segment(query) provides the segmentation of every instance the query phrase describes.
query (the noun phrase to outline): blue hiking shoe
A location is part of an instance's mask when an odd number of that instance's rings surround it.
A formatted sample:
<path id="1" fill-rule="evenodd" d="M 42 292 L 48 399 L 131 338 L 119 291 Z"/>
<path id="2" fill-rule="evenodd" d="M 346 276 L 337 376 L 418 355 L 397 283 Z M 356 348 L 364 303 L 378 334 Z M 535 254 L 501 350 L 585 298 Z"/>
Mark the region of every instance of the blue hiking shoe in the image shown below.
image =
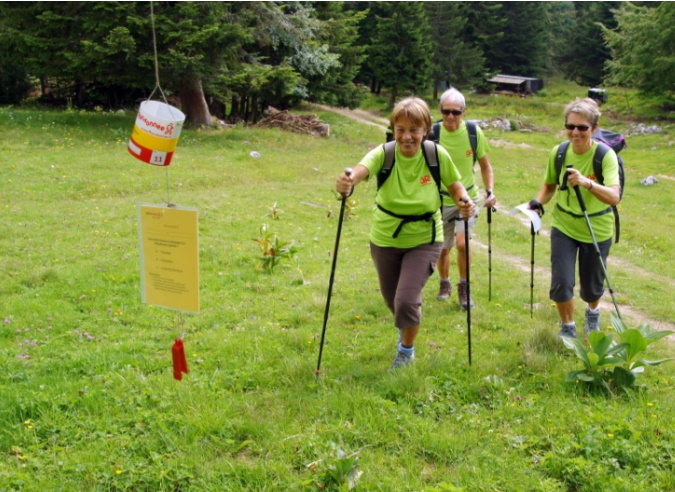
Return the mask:
<path id="1" fill-rule="evenodd" d="M 559 333 L 558 332 L 558 337 L 576 338 L 577 334 L 576 329 L 576 325 L 573 323 L 569 324 L 565 324 L 560 321 L 559 325 L 561 329 Z"/>
<path id="2" fill-rule="evenodd" d="M 598 308 L 595 313 L 587 307 L 585 314 L 585 319 L 584 334 L 587 335 L 593 331 L 600 332 L 600 311 Z"/>
<path id="3" fill-rule="evenodd" d="M 391 370 L 406 366 L 407 366 L 414 361 L 414 355 L 407 355 L 399 351 L 398 351 L 396 356 L 391 366 Z"/>

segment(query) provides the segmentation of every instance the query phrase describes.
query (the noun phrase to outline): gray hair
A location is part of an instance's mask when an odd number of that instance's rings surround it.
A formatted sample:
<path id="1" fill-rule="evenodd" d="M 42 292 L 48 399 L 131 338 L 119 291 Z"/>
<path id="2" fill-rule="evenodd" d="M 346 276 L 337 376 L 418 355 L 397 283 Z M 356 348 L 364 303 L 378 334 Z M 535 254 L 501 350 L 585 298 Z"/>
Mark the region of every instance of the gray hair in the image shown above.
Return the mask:
<path id="1" fill-rule="evenodd" d="M 565 124 L 570 113 L 577 113 L 579 114 L 588 120 L 592 127 L 598 126 L 599 119 L 601 115 L 599 108 L 596 101 L 590 98 L 586 98 L 582 99 L 577 99 L 573 102 L 568 104 L 565 108 L 564 112 Z"/>
<path id="2" fill-rule="evenodd" d="M 451 103 L 457 103 L 460 105 L 460 109 L 465 109 L 466 105 L 465 98 L 459 90 L 452 88 L 445 91 L 441 96 L 439 102 L 439 108 L 442 108 L 443 104 L 446 100 Z"/>

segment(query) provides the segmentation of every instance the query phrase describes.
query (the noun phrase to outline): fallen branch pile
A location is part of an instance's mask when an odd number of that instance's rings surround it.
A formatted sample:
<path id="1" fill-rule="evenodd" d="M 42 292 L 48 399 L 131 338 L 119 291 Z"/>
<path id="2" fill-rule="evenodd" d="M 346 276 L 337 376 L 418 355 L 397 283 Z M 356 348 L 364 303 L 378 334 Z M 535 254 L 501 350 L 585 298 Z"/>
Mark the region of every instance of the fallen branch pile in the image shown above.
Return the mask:
<path id="1" fill-rule="evenodd" d="M 324 123 L 314 115 L 296 115 L 288 113 L 288 111 L 279 111 L 274 108 L 269 107 L 267 111 L 267 116 L 256 125 L 259 127 L 267 127 L 278 128 L 299 133 L 325 137 L 329 137 L 330 125 Z"/>

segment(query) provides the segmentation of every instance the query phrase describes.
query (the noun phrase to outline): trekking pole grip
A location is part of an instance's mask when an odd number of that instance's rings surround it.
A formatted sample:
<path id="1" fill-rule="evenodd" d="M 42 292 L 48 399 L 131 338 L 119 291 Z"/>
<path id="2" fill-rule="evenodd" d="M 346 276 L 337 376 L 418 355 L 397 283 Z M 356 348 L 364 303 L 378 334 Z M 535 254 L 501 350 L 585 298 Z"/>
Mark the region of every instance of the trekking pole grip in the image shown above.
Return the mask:
<path id="1" fill-rule="evenodd" d="M 344 170 L 345 175 L 349 177 L 351 177 L 353 170 L 351 167 L 346 167 Z M 348 194 L 344 195 L 343 196 L 343 200 L 348 197 L 349 197 L 353 194 L 354 190 L 354 189 L 353 185 L 352 188 L 350 192 Z"/>
<path id="2" fill-rule="evenodd" d="M 587 209 L 586 208 L 585 202 L 582 195 L 578 185 L 573 187 L 578 200 L 580 205 L 583 212 L 586 213 Z M 566 185 L 567 177 L 567 171 L 564 178 L 564 182 Z M 573 166 L 569 165 L 568 164 L 567 168 L 571 168 Z"/>
<path id="3" fill-rule="evenodd" d="M 568 188 L 568 171 L 565 171 L 560 189 L 562 191 L 566 191 Z M 568 169 L 574 167 L 571 165 L 567 165 L 566 168 Z"/>

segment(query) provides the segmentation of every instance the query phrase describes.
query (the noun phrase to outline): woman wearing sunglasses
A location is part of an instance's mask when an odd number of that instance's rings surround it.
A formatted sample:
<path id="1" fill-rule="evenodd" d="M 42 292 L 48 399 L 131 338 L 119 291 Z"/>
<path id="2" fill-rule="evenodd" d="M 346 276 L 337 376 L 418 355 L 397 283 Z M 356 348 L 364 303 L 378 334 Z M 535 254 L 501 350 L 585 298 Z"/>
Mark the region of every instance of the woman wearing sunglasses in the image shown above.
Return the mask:
<path id="1" fill-rule="evenodd" d="M 614 219 L 610 205 L 616 205 L 620 199 L 620 187 L 617 155 L 610 148 L 602 162 L 603 184 L 598 183 L 594 173 L 593 158 L 598 145 L 592 138 L 593 132 L 598 129 L 598 123 L 601 113 L 594 99 L 586 98 L 569 103 L 564 110 L 565 127 L 570 143 L 567 147 L 561 173 L 557 175 L 555 163 L 559 145 L 550 152 L 544 184 L 529 207 L 543 216 L 544 206 L 556 195 L 556 202 L 552 217 L 551 244 L 551 278 L 550 299 L 555 302 L 561 320 L 559 337 L 576 337 L 574 295 L 576 262 L 579 262 L 580 297 L 586 304 L 584 334 L 599 330 L 600 316 L 599 303 L 604 291 L 604 269 L 599 260 L 590 228 L 594 233 L 604 264 L 611 248 Z M 576 186 L 580 191 L 591 225 L 589 229 L 584 215 L 584 211 L 575 191 Z"/>

